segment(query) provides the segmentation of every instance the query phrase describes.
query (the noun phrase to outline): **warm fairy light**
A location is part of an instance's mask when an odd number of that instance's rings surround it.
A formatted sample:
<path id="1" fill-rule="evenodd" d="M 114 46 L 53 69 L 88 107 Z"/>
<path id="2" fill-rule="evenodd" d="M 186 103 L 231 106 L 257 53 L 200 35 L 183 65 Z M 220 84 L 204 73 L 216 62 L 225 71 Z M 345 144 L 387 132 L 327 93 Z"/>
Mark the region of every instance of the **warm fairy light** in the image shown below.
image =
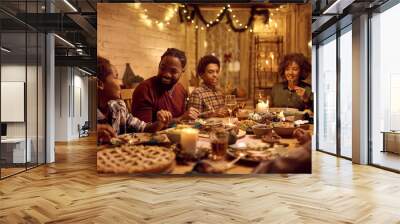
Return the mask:
<path id="1" fill-rule="evenodd" d="M 147 26 L 151 27 L 152 25 L 152 21 L 150 19 L 146 19 L 144 22 Z"/>
<path id="2" fill-rule="evenodd" d="M 248 27 L 246 24 L 245 28 L 247 29 Z"/>
<path id="3" fill-rule="evenodd" d="M 234 21 L 237 23 L 240 21 L 238 20 Z"/>
<path id="4" fill-rule="evenodd" d="M 193 25 L 194 21 L 194 20 L 192 20 L 191 22 Z"/>
<path id="5" fill-rule="evenodd" d="M 228 4 L 227 6 L 229 9 L 230 5 L 230 4 Z"/>
<path id="6" fill-rule="evenodd" d="M 253 32 L 252 28 L 251 30 L 250 28 L 250 32 Z"/>
<path id="7" fill-rule="evenodd" d="M 147 15 L 145 14 L 140 14 L 139 17 L 140 15 L 141 19 L 145 19 L 143 20 L 147 19 Z"/>
<path id="8" fill-rule="evenodd" d="M 274 26 L 275 26 L 276 29 L 277 27 L 278 26 L 276 22 L 275 22 Z"/>
<path id="9" fill-rule="evenodd" d="M 204 27 L 201 27 L 201 30 L 204 30 Z"/>
<path id="10" fill-rule="evenodd" d="M 267 60 L 265 61 L 266 65 L 269 65 L 269 61 Z"/>
<path id="11" fill-rule="evenodd" d="M 242 26 L 241 22 L 239 25 L 240 26 Z"/>
<path id="12" fill-rule="evenodd" d="M 198 26 L 196 24 L 195 29 L 198 29 Z"/>
<path id="13" fill-rule="evenodd" d="M 235 15 L 231 16 L 234 18 L 237 16 Z"/>
<path id="14" fill-rule="evenodd" d="M 219 22 L 219 19 L 217 17 L 216 22 Z"/>
<path id="15" fill-rule="evenodd" d="M 144 12 L 147 12 L 149 10 L 145 9 L 144 8 Z"/>
<path id="16" fill-rule="evenodd" d="M 132 8 L 139 9 L 141 5 L 141 3 L 132 3 L 130 4 L 134 7 Z"/>
<path id="17" fill-rule="evenodd" d="M 209 24 L 206 24 L 206 27 L 209 27 Z"/>

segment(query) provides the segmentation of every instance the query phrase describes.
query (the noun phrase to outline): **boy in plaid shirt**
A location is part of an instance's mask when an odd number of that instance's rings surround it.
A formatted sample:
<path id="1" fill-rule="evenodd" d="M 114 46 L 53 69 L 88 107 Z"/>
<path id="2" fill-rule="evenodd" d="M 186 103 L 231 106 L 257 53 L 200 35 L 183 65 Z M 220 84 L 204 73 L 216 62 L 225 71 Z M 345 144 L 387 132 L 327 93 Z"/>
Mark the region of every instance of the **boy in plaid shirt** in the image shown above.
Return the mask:
<path id="1" fill-rule="evenodd" d="M 218 84 L 220 69 L 220 62 L 218 58 L 212 55 L 206 55 L 200 59 L 197 68 L 197 74 L 203 79 L 203 84 L 199 87 L 193 90 L 189 99 L 189 107 L 193 107 L 199 110 L 199 113 L 203 115 L 203 117 L 226 116 L 227 111 L 224 107 L 224 96 L 222 92 L 218 89 Z"/>

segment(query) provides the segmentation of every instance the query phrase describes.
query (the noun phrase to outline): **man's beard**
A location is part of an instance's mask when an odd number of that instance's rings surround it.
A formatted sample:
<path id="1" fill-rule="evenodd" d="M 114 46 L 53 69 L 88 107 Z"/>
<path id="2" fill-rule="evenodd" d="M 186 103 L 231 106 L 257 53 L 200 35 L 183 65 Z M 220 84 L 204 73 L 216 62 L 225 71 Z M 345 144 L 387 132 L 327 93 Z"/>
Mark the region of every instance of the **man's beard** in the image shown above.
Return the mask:
<path id="1" fill-rule="evenodd" d="M 170 83 L 168 84 L 163 83 L 162 81 L 163 77 L 159 76 L 157 76 L 158 82 L 160 87 L 164 90 L 168 90 L 172 89 L 177 82 L 177 80 L 169 79 L 170 81 Z"/>

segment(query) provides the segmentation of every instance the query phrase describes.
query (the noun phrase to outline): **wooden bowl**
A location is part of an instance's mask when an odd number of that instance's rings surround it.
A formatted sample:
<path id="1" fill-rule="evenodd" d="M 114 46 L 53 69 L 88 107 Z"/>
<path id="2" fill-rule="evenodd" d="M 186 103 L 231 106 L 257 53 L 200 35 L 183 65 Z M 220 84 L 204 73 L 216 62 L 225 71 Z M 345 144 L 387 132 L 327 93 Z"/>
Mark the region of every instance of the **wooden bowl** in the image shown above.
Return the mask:
<path id="1" fill-rule="evenodd" d="M 294 130 L 297 128 L 295 127 L 274 127 L 273 130 L 280 136 L 284 138 L 292 138 Z"/>
<path id="2" fill-rule="evenodd" d="M 272 127 L 269 125 L 262 124 L 259 124 L 252 126 L 252 129 L 255 135 L 260 138 L 261 137 L 264 135 L 268 134 L 272 132 Z"/>

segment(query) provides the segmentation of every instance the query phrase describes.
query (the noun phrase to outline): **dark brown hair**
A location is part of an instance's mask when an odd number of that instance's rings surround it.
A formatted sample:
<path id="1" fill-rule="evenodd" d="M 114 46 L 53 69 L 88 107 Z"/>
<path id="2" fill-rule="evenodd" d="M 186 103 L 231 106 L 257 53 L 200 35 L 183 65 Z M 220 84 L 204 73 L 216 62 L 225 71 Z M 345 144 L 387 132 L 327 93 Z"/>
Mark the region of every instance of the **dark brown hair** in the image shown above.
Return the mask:
<path id="1" fill-rule="evenodd" d="M 109 60 L 100 56 L 98 56 L 97 59 L 97 78 L 102 81 L 104 81 L 108 75 L 111 75 L 113 71 L 112 72 L 112 68 L 111 64 Z"/>
<path id="2" fill-rule="evenodd" d="M 161 59 L 167 56 L 170 56 L 178 58 L 180 61 L 183 69 L 186 65 L 187 61 L 187 59 L 185 54 L 186 53 L 178 49 L 174 48 L 168 48 L 161 57 Z"/>
<path id="3" fill-rule="evenodd" d="M 288 65 L 293 62 L 294 62 L 299 65 L 300 69 L 300 75 L 299 79 L 302 80 L 303 80 L 307 79 L 311 71 L 311 65 L 307 58 L 302 54 L 300 53 L 291 53 L 293 54 L 289 54 L 285 55 L 279 66 L 279 74 L 285 81 L 286 79 L 285 74 L 285 70 Z"/>
<path id="4" fill-rule="evenodd" d="M 220 62 L 218 58 L 212 55 L 205 55 L 207 56 L 203 56 L 199 61 L 197 67 L 197 75 L 199 76 L 205 73 L 206 68 L 208 64 L 217 64 L 219 69 L 220 67 Z"/>

